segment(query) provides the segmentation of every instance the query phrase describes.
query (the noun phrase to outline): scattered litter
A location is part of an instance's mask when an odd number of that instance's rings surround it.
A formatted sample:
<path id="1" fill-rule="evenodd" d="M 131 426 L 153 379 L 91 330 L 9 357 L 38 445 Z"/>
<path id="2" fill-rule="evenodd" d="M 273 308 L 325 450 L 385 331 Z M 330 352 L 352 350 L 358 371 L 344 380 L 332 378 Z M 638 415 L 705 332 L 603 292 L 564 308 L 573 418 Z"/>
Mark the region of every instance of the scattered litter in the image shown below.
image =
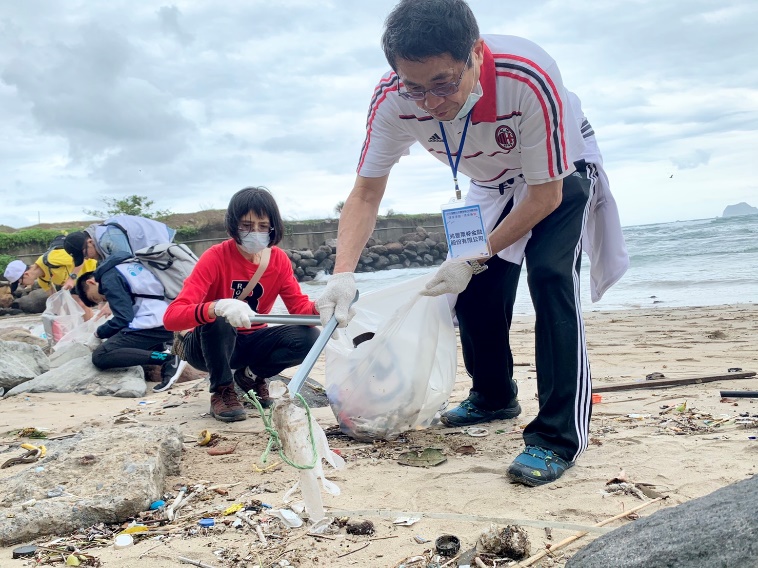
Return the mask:
<path id="1" fill-rule="evenodd" d="M 447 535 L 443 535 L 437 538 L 435 542 L 435 548 L 438 554 L 448 557 L 456 556 L 460 549 L 460 541 L 458 537 L 449 534 Z"/>
<path id="2" fill-rule="evenodd" d="M 23 546 L 16 548 L 12 551 L 12 558 L 17 559 L 27 557 L 34 556 L 37 550 L 37 546 L 33 545 L 26 545 L 28 546 Z"/>
<path id="3" fill-rule="evenodd" d="M 362 521 L 352 521 L 347 523 L 346 530 L 347 534 L 358 535 L 372 535 L 375 531 L 374 524 L 368 520 Z"/>
<path id="4" fill-rule="evenodd" d="M 150 400 L 143 400 L 145 401 L 140 401 L 138 402 L 138 406 L 144 406 L 152 404 L 154 404 L 158 401 Z"/>
<path id="5" fill-rule="evenodd" d="M 398 463 L 409 466 L 422 467 L 431 467 L 444 463 L 447 459 L 439 448 L 427 448 L 419 452 L 414 450 L 402 453 L 398 458 Z"/>
<path id="6" fill-rule="evenodd" d="M 414 538 L 415 542 L 416 542 L 419 544 L 423 544 L 431 541 L 419 535 L 415 535 Z"/>
<path id="7" fill-rule="evenodd" d="M 392 523 L 399 526 L 411 526 L 420 520 L 420 517 L 397 517 Z"/>
<path id="8" fill-rule="evenodd" d="M 225 510 L 223 514 L 226 516 L 234 514 L 239 511 L 245 508 L 245 505 L 242 503 L 236 503 L 225 509 Z"/>
<path id="9" fill-rule="evenodd" d="M 476 547 L 477 552 L 491 554 L 501 557 L 505 557 L 515 560 L 520 560 L 530 555 L 531 546 L 528 534 L 525 529 L 517 525 L 510 525 L 500 528 L 493 524 L 489 529 L 481 534 L 477 540 Z"/>
<path id="10" fill-rule="evenodd" d="M 150 504 L 149 509 L 155 511 L 153 510 L 158 510 L 164 507 L 165 505 L 165 501 L 161 500 L 156 500 Z"/>
<path id="11" fill-rule="evenodd" d="M 133 537 L 129 534 L 119 534 L 114 541 L 114 548 L 119 549 L 126 548 L 134 544 Z"/>
<path id="12" fill-rule="evenodd" d="M 226 455 L 234 453 L 238 444 L 237 442 L 233 446 L 221 447 L 212 447 L 207 450 L 207 454 L 214 456 L 222 455 Z"/>
<path id="13" fill-rule="evenodd" d="M 206 446 L 211 442 L 212 438 L 212 433 L 206 429 L 201 431 L 197 441 L 198 446 Z"/>
<path id="14" fill-rule="evenodd" d="M 465 431 L 469 436 L 476 437 L 486 437 L 489 433 L 486 428 L 476 427 L 470 427 Z"/>
<path id="15" fill-rule="evenodd" d="M 201 518 L 198 522 L 199 527 L 208 528 L 215 526 L 215 519 L 211 518 Z"/>
<path id="16" fill-rule="evenodd" d="M 284 522 L 285 526 L 292 528 L 297 528 L 303 525 L 302 519 L 293 511 L 289 509 L 285 508 L 283 509 L 272 509 L 268 512 L 273 516 L 275 516 Z"/>

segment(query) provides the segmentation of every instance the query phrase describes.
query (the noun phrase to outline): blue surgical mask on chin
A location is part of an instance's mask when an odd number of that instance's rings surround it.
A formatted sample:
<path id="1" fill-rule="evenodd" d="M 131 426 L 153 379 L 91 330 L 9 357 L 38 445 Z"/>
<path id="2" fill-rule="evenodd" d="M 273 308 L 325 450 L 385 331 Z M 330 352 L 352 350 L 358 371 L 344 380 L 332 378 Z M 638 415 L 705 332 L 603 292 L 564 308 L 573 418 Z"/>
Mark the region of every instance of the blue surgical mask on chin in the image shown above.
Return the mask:
<path id="1" fill-rule="evenodd" d="M 463 105 L 457 114 L 452 120 L 463 118 L 468 114 L 476 103 L 483 95 L 483 90 L 479 81 L 477 83 L 467 98 L 466 102 Z"/>
<path id="2" fill-rule="evenodd" d="M 269 232 L 251 232 L 240 237 L 240 246 L 247 254 L 256 254 L 260 252 L 268 246 L 270 242 L 270 236 Z"/>

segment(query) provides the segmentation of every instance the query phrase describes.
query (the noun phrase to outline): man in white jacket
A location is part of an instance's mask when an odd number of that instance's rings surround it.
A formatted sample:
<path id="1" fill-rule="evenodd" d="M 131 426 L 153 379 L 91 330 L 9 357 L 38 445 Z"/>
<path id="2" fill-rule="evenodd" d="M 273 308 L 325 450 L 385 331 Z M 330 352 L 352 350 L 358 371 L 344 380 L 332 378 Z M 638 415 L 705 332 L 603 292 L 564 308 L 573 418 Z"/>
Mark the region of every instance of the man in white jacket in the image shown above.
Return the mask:
<path id="1" fill-rule="evenodd" d="M 525 448 L 507 469 L 510 480 L 535 487 L 558 479 L 587 447 L 591 409 L 591 384 L 579 295 L 579 270 L 583 237 L 598 177 L 598 165 L 583 159 L 586 148 L 583 135 L 592 133 L 564 87 L 556 62 L 536 44 L 513 36 L 480 36 L 475 17 L 464 0 L 401 0 L 386 20 L 382 43 L 391 70 L 377 84 L 368 114 L 367 131 L 359 162 L 356 181 L 341 213 L 335 271 L 317 304 L 324 323 L 334 314 L 342 327 L 350 320 L 349 305 L 355 293 L 354 268 L 373 227 L 391 169 L 416 141 L 451 169 L 457 194 L 457 169 L 473 179 L 465 203 L 479 205 L 492 256 L 485 261 L 448 259 L 427 285 L 427 295 L 458 294 L 456 306 L 465 366 L 474 383 L 468 398 L 441 418 L 449 426 L 466 426 L 520 415 L 508 336 L 521 264 L 526 257 L 529 287 L 536 313 L 536 357 L 540 410 L 524 432 Z M 611 258 L 614 251 L 602 247 L 594 251 Z M 605 287 L 614 281 L 612 277 L 594 279 Z M 624 247 L 619 227 L 616 243 Z"/>

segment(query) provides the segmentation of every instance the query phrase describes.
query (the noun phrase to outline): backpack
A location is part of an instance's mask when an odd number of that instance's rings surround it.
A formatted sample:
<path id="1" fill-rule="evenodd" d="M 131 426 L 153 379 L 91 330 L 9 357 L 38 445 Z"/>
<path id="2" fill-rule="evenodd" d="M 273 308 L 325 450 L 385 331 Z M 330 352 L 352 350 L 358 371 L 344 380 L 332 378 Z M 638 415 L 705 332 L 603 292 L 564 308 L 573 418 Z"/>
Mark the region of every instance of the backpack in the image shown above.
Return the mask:
<path id="1" fill-rule="evenodd" d="M 134 258 L 157 278 L 164 287 L 164 296 L 158 299 L 172 300 L 176 298 L 181 290 L 185 281 L 198 262 L 198 258 L 187 245 L 175 243 L 160 243 L 135 251 Z"/>
<path id="2" fill-rule="evenodd" d="M 51 274 L 54 269 L 60 268 L 66 265 L 56 265 L 52 263 L 49 259 L 49 254 L 55 250 L 64 249 L 64 242 L 66 235 L 62 234 L 55 237 L 50 243 L 47 250 L 42 256 L 42 260 L 45 265 L 49 270 Z"/>
<path id="3" fill-rule="evenodd" d="M 154 245 L 172 243 L 176 231 L 162 222 L 142 217 L 130 215 L 118 215 L 108 219 L 101 224 L 94 226 L 91 234 L 101 255 L 106 258 L 117 252 L 125 252 L 133 254 L 142 249 Z"/>

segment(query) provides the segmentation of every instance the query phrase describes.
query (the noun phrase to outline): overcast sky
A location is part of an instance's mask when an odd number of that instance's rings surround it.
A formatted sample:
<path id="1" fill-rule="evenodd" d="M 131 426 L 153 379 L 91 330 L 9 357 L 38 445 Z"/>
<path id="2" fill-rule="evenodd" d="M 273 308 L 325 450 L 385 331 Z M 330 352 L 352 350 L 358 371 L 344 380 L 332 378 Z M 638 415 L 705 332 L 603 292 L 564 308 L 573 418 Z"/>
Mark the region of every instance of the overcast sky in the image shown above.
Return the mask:
<path id="1" fill-rule="evenodd" d="M 273 191 L 286 219 L 326 218 L 351 189 L 364 132 L 366 113 L 374 85 L 387 68 L 379 43 L 383 20 L 396 1 L 245 0 L 164 2 L 113 0 L 108 2 L 25 0 L 0 4 L 0 185 L 3 194 L 0 223 L 19 228 L 37 223 L 87 219 L 83 209 L 103 209 L 102 198 L 140 194 L 154 199 L 156 208 L 182 212 L 225 207 L 234 191 L 248 185 L 264 185 Z M 758 2 L 685 0 L 554 1 L 526 0 L 470 0 L 482 32 L 519 35 L 537 42 L 558 61 L 566 86 L 578 94 L 597 135 L 624 226 L 719 216 L 726 205 L 744 201 L 758 207 L 758 183 L 753 172 L 758 162 Z M 436 212 L 450 194 L 450 170 L 417 146 L 394 168 L 380 212 Z"/>

